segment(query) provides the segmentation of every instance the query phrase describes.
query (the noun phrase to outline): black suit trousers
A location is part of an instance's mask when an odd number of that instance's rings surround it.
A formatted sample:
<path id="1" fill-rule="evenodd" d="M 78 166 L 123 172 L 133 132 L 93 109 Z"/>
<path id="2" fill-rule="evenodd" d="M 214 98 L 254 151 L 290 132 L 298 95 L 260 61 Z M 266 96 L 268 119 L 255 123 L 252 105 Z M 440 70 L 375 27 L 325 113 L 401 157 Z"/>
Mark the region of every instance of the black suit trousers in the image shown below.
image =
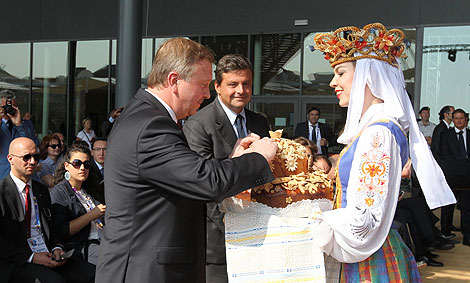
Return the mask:
<path id="1" fill-rule="evenodd" d="M 34 283 L 38 282 L 57 283 L 93 283 L 95 275 L 95 266 L 81 259 L 72 256 L 63 266 L 51 269 L 45 266 L 32 263 L 27 263 L 12 275 L 10 282 L 13 283 Z"/>

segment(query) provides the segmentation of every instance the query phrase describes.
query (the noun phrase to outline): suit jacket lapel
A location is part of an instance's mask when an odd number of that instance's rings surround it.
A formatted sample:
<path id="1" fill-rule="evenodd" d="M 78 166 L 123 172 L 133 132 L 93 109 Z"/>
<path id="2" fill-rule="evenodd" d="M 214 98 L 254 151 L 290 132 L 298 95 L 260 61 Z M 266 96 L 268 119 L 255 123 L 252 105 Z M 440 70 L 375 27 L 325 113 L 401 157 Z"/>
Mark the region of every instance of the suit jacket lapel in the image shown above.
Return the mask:
<path id="1" fill-rule="evenodd" d="M 216 127 L 225 141 L 227 142 L 230 147 L 232 147 L 236 144 L 237 138 L 237 137 L 229 120 L 221 105 L 220 104 L 218 99 L 216 98 L 213 103 Z"/>
<path id="2" fill-rule="evenodd" d="M 19 222 L 24 222 L 24 216 L 25 218 L 23 206 L 20 198 L 18 190 L 9 173 L 6 177 L 5 188 L 7 198 L 7 202 L 8 202 L 10 207 L 12 207 L 12 210 Z"/>

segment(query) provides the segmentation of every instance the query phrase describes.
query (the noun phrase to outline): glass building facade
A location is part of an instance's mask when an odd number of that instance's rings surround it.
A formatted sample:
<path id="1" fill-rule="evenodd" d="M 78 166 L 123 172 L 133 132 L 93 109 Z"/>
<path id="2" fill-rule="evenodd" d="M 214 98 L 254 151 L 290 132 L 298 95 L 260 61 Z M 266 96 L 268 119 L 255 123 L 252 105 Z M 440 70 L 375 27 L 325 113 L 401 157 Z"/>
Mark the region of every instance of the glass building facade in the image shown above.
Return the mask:
<path id="1" fill-rule="evenodd" d="M 66 133 L 70 140 L 81 130 L 81 121 L 86 117 L 91 117 L 94 131 L 99 134 L 99 126 L 107 117 L 110 110 L 120 105 L 114 105 L 116 78 L 116 39 L 88 40 L 50 42 L 0 43 L 0 90 L 9 89 L 15 91 L 22 113 L 30 112 L 39 137 L 54 132 Z M 340 108 L 329 84 L 333 74 L 332 70 L 319 51 L 310 51 L 316 31 L 311 32 L 199 36 L 189 37 L 212 49 L 217 59 L 228 53 L 238 53 L 248 57 L 252 61 L 254 69 L 253 97 L 249 108 L 266 116 L 272 129 L 284 128 L 288 136 L 293 136 L 295 125 L 306 120 L 307 109 L 314 106 L 321 110 L 321 121 L 328 123 L 337 134 L 343 127 L 347 109 Z M 468 71 L 470 67 L 470 26 L 430 27 L 404 28 L 407 38 L 407 59 L 401 62 L 408 90 L 416 109 L 426 105 L 431 107 L 431 120 L 437 123 L 437 113 L 442 106 L 449 104 L 470 112 L 470 85 Z M 141 86 L 145 88 L 155 52 L 168 37 L 158 38 L 146 38 L 142 40 L 141 73 Z M 212 99 L 217 95 L 212 87 Z M 449 55 L 455 51 L 455 58 Z"/>

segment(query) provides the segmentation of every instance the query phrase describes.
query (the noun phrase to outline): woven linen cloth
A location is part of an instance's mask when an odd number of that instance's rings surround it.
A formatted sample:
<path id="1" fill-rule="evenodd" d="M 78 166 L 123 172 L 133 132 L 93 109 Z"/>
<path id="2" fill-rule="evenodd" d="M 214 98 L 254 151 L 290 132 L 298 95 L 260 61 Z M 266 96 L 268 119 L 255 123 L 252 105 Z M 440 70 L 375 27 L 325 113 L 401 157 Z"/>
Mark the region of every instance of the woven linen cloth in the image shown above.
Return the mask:
<path id="1" fill-rule="evenodd" d="M 229 283 L 262 282 L 327 282 L 325 271 L 325 257 L 315 242 L 313 230 L 315 226 L 314 214 L 319 212 L 332 209 L 332 202 L 326 199 L 316 200 L 306 200 L 291 204 L 285 208 L 271 208 L 263 204 L 244 201 L 236 198 L 227 198 L 222 204 L 222 209 L 225 213 L 225 227 L 227 270 Z M 331 271 L 331 282 L 338 282 L 339 264 L 333 260 L 329 264 Z"/>

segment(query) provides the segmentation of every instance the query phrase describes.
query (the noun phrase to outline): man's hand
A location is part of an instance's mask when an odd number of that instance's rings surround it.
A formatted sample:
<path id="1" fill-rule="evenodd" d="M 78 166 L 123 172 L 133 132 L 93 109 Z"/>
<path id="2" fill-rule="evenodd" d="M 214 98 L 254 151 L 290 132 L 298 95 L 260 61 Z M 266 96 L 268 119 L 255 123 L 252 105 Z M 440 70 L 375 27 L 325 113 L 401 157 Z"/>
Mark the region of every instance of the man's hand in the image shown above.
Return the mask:
<path id="1" fill-rule="evenodd" d="M 320 142 L 320 146 L 328 146 L 328 142 L 325 138 L 321 138 Z"/>
<path id="2" fill-rule="evenodd" d="M 32 264 L 33 263 L 45 266 L 50 268 L 57 267 L 63 264 L 64 263 L 57 262 L 51 259 L 53 256 L 51 253 L 47 252 L 40 252 L 38 253 L 34 253 L 32 260 Z"/>
<path id="3" fill-rule="evenodd" d="M 19 108 L 15 106 L 11 106 L 16 110 L 14 115 L 8 114 L 7 114 L 10 118 L 12 122 L 15 126 L 17 126 L 21 125 L 22 121 L 21 114 Z"/>
<path id="4" fill-rule="evenodd" d="M 54 258 L 55 258 L 57 263 L 60 264 L 57 266 L 63 266 L 61 265 L 65 264 L 66 260 L 64 260 L 58 261 L 65 252 L 60 248 L 58 248 L 53 251 Z"/>
<path id="5" fill-rule="evenodd" d="M 430 136 L 425 136 L 426 142 L 427 140 L 428 145 L 431 145 L 432 141 L 432 137 Z"/>
<path id="6" fill-rule="evenodd" d="M 242 139 L 238 139 L 233 149 L 231 155 L 230 153 L 229 158 L 232 158 L 240 156 L 246 153 L 245 151 L 249 148 L 252 143 L 260 139 L 260 136 L 257 135 L 253 133 Z"/>
<path id="7" fill-rule="evenodd" d="M 123 107 L 120 108 L 112 110 L 111 115 L 112 118 L 115 119 L 120 116 L 121 113 L 123 109 Z"/>
<path id="8" fill-rule="evenodd" d="M 411 178 L 411 159 L 408 159 L 407 163 L 404 166 L 402 170 L 401 177 L 404 178 Z"/>
<path id="9" fill-rule="evenodd" d="M 274 158 L 278 148 L 276 143 L 275 143 L 269 138 L 266 137 L 262 139 L 254 142 L 253 143 L 250 149 L 246 150 L 248 151 L 251 150 L 251 152 L 256 152 L 264 156 L 269 163 L 273 158 Z"/>

